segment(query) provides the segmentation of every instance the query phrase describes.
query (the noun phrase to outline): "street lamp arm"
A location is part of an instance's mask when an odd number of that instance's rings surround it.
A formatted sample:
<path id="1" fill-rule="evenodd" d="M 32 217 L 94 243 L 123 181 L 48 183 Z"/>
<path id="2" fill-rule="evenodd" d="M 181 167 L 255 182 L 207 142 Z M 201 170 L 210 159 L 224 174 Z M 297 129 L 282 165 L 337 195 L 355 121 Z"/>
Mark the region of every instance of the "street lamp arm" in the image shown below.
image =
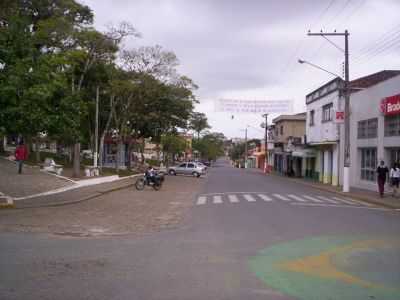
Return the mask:
<path id="1" fill-rule="evenodd" d="M 330 71 L 319 66 L 304 60 L 298 59 L 298 62 L 301 64 L 307 64 L 313 67 L 323 71 L 332 75 L 336 77 L 342 78 L 341 76 L 335 73 L 331 72 Z"/>

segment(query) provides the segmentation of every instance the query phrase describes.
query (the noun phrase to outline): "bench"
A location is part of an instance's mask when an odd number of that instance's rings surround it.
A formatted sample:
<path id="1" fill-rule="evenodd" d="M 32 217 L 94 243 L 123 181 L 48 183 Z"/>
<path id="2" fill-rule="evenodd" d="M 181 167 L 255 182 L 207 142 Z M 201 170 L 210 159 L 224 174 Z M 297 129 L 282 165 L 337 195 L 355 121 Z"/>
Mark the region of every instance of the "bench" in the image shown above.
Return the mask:
<path id="1" fill-rule="evenodd" d="M 54 159 L 50 158 L 46 158 L 43 164 L 42 163 L 43 170 L 47 171 L 48 172 L 56 173 L 57 175 L 61 175 L 61 174 L 63 170 L 63 166 L 55 163 Z"/>
<path id="2" fill-rule="evenodd" d="M 85 166 L 85 175 L 86 177 L 90 177 L 99 176 L 99 168 L 94 166 Z"/>

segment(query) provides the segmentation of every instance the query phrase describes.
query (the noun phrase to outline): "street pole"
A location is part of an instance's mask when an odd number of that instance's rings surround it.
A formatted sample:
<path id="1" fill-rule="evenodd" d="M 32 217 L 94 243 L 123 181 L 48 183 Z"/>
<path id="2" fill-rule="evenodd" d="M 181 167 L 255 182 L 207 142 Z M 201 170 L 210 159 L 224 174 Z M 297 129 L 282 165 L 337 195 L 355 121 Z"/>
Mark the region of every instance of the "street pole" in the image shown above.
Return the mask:
<path id="1" fill-rule="evenodd" d="M 248 156 L 247 143 L 247 127 L 246 125 L 245 132 L 245 161 L 244 165 L 246 169 L 247 167 L 247 161 L 248 157 L 246 156 Z"/>
<path id="2" fill-rule="evenodd" d="M 344 89 L 343 89 L 345 101 L 345 105 L 344 112 L 345 116 L 344 125 L 344 158 L 343 181 L 343 192 L 349 192 L 350 188 L 350 183 L 349 185 L 350 177 L 350 140 L 350 98 L 349 75 L 349 51 L 348 38 L 349 34 L 347 30 L 345 30 L 344 33 L 340 33 L 336 32 L 332 33 L 322 33 L 324 32 L 316 33 L 308 33 L 309 36 L 321 36 L 327 39 L 325 36 L 345 36 L 345 48 L 344 50 L 339 47 L 328 39 L 329 42 L 335 45 L 335 47 L 344 52 L 345 58 L 345 70 Z"/>
<path id="3" fill-rule="evenodd" d="M 96 104 L 95 123 L 95 143 L 94 141 L 95 147 L 93 160 L 94 164 L 94 167 L 97 168 L 98 164 L 98 127 L 99 109 L 99 86 L 97 86 L 96 93 Z"/>
<path id="4" fill-rule="evenodd" d="M 345 101 L 345 112 L 344 110 L 345 118 L 345 122 L 344 126 L 345 134 L 344 132 L 345 137 L 344 154 L 344 169 L 343 188 L 343 192 L 349 192 L 350 188 L 349 184 L 350 178 L 350 119 L 350 102 L 349 79 L 349 58 L 348 39 L 348 35 L 349 35 L 347 30 L 345 30 L 345 81 L 344 85 Z"/>
<path id="5" fill-rule="evenodd" d="M 268 142 L 267 144 L 268 129 L 268 125 L 267 120 L 268 114 L 264 114 L 263 117 L 265 117 L 265 149 L 265 154 L 264 169 L 264 173 L 267 173 L 268 165 L 268 155 L 267 148 Z"/>

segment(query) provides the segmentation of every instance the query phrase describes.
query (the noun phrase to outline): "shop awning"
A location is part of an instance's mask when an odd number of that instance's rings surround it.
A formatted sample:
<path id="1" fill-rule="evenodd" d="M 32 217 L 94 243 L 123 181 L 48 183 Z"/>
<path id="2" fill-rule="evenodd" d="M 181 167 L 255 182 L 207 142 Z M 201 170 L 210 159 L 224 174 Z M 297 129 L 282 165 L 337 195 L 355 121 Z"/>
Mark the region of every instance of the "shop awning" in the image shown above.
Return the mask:
<path id="1" fill-rule="evenodd" d="M 292 156 L 297 157 L 307 158 L 316 157 L 316 151 L 312 149 L 304 149 L 306 150 L 294 151 L 292 152 Z"/>
<path id="2" fill-rule="evenodd" d="M 313 146 L 317 146 L 330 145 L 334 145 L 338 143 L 337 141 L 323 141 L 319 142 L 312 142 L 308 143 L 308 145 Z"/>

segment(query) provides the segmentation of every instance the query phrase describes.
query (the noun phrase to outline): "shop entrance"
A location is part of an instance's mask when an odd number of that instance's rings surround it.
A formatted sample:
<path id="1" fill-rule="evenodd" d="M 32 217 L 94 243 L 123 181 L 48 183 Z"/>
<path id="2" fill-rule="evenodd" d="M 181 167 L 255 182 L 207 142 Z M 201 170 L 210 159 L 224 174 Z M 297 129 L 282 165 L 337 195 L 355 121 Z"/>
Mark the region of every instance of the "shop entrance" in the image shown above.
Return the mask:
<path id="1" fill-rule="evenodd" d="M 388 166 L 390 167 L 395 163 L 400 164 L 400 148 L 390 148 L 388 149 L 389 159 Z"/>

